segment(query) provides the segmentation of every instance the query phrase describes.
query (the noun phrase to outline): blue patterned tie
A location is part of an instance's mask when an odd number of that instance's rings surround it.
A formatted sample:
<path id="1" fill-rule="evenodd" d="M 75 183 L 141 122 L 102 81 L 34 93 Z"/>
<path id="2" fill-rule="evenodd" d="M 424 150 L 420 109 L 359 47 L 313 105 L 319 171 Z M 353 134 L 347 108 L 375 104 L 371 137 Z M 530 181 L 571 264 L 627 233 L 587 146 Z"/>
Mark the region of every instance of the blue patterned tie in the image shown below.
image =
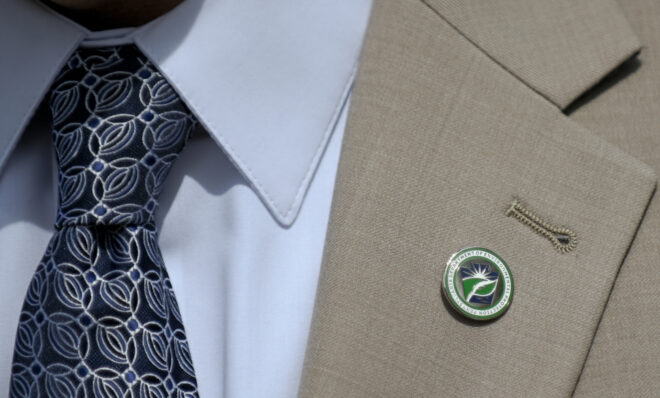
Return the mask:
<path id="1" fill-rule="evenodd" d="M 180 313 L 158 246 L 153 217 L 159 194 L 169 170 L 193 130 L 195 119 L 168 83 L 134 45 L 103 49 L 81 49 L 71 57 L 52 86 L 50 101 L 53 118 L 53 133 L 59 172 L 59 206 L 54 235 L 28 289 L 18 327 L 11 378 L 10 397 L 118 397 L 198 397 L 196 379 Z"/>

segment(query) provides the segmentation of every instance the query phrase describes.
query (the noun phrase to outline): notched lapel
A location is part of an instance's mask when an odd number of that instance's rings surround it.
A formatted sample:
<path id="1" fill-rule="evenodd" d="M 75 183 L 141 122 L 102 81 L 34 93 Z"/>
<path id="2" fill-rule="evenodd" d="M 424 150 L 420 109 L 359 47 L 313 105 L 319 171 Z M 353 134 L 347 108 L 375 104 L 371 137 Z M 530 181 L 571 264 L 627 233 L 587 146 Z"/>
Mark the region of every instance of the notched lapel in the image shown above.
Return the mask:
<path id="1" fill-rule="evenodd" d="M 577 2 L 570 0 L 497 0 L 484 2 L 480 0 L 424 0 L 433 10 L 482 51 L 533 89 L 561 108 L 565 108 L 589 88 L 599 82 L 603 77 L 622 63 L 639 52 L 641 47 L 640 42 L 615 0 L 585 0 Z"/>
<path id="2" fill-rule="evenodd" d="M 655 176 L 646 166 L 568 120 L 557 108 L 491 59 L 421 1 L 386 0 L 375 2 L 355 89 L 339 170 L 318 293 L 300 392 L 302 397 L 413 396 L 566 396 L 572 392 L 617 271 L 655 185 Z M 486 246 L 505 258 L 516 280 L 516 295 L 508 312 L 496 322 L 477 325 L 463 321 L 444 305 L 440 291 L 443 266 L 452 253 L 465 246 Z M 559 225 L 570 225 L 581 238 L 579 247 L 561 255 L 546 240 L 530 232 L 506 212 L 515 196 Z"/>

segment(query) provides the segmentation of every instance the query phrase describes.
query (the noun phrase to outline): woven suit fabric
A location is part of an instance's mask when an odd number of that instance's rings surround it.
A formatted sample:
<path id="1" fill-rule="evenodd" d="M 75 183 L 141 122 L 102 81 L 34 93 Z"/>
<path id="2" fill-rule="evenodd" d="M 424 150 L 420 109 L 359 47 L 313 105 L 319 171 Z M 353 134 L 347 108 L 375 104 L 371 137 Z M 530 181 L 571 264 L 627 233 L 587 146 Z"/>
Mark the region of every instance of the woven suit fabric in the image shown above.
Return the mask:
<path id="1" fill-rule="evenodd" d="M 169 170 L 186 143 L 196 123 L 195 118 L 164 78 L 134 45 L 108 48 L 82 48 L 72 55 L 52 85 L 49 101 L 52 114 L 52 130 L 58 168 L 59 202 L 54 234 L 28 288 L 18 327 L 11 378 L 10 397 L 198 397 L 196 378 L 180 312 L 157 243 L 154 213 L 158 206 L 157 199 Z"/>

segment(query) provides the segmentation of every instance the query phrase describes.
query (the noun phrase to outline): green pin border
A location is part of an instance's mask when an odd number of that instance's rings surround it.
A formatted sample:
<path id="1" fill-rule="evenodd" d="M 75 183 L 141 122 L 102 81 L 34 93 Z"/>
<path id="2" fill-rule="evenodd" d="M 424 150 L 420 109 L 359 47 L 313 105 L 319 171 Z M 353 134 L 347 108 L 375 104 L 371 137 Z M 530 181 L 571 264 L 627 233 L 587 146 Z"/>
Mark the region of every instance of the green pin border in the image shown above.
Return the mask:
<path id="1" fill-rule="evenodd" d="M 514 280 L 513 275 L 507 263 L 496 253 L 491 250 L 481 247 L 467 247 L 453 254 L 446 263 L 443 278 L 442 290 L 444 295 L 455 310 L 462 315 L 470 319 L 478 321 L 486 321 L 498 318 L 506 312 L 512 303 L 514 295 Z M 490 254 L 500 260 L 509 275 L 511 286 L 511 292 L 507 303 L 496 313 L 488 315 L 477 315 L 469 313 L 463 310 L 449 293 L 447 286 L 449 282 L 448 277 L 449 267 L 453 260 L 455 258 L 466 252 L 475 250 L 479 250 Z M 486 260 L 491 263 L 490 259 L 480 256 L 470 256 L 460 264 L 472 258 L 481 258 Z M 497 306 L 504 297 L 501 297 L 491 308 Z M 473 307 L 466 303 L 464 302 L 464 304 Z"/>

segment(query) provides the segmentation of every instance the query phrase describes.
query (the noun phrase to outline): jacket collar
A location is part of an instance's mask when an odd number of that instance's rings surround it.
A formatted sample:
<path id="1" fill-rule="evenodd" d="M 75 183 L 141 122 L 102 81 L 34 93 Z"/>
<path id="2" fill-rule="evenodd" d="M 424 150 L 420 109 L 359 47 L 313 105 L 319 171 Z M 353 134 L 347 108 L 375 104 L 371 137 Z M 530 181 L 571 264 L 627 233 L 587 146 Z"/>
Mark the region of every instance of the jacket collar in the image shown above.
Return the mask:
<path id="1" fill-rule="evenodd" d="M 59 15 L 36 1 L 6 0 L 0 19 L 0 51 L 3 61 L 0 65 L 0 118 L 0 166 L 4 164 L 33 113 L 43 98 L 54 76 L 72 52 L 83 42 L 87 45 L 110 45 L 125 41 L 134 42 L 164 74 L 186 102 L 212 137 L 246 178 L 277 221 L 286 227 L 294 221 L 351 87 L 371 4 L 370 0 L 342 0 L 340 6 L 334 1 L 303 2 L 292 0 L 274 3 L 242 0 L 224 1 L 187 0 L 170 12 L 154 21 L 131 31 L 121 30 L 90 34 L 88 30 Z"/>

